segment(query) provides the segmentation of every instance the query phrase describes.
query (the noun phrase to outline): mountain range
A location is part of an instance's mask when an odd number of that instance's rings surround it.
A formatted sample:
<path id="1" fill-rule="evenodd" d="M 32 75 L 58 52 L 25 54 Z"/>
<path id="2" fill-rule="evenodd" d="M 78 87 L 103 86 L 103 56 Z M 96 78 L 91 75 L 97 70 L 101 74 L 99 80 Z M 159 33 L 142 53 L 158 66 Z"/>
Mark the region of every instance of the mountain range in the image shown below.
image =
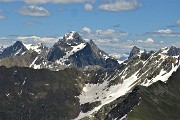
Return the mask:
<path id="1" fill-rule="evenodd" d="M 160 120 L 161 118 L 169 120 L 169 119 L 178 120 L 180 119 L 179 115 L 180 107 L 178 103 L 180 102 L 179 72 L 180 60 L 180 49 L 173 46 L 169 48 L 162 48 L 158 51 L 150 51 L 142 50 L 136 46 L 133 47 L 128 58 L 121 62 L 117 60 L 98 48 L 93 40 L 85 41 L 77 32 L 73 31 L 66 34 L 55 43 L 51 49 L 41 44 L 34 45 L 32 44 L 25 44 L 19 40 L 9 47 L 0 49 L 0 103 L 0 119 L 7 120 L 68 120 L 72 119 L 79 120 L 121 120 L 125 119 L 132 120 Z"/>
<path id="2" fill-rule="evenodd" d="M 115 67 L 119 65 L 117 60 L 107 54 L 103 51 L 98 48 L 95 43 L 91 40 L 87 42 L 81 38 L 81 36 L 76 32 L 72 31 L 72 32 L 65 34 L 63 38 L 61 39 L 56 43 L 55 43 L 53 47 L 49 49 L 45 46 L 43 44 L 39 44 L 35 45 L 29 44 L 27 45 L 19 41 L 18 41 L 11 46 L 4 49 L 0 54 L 1 61 L 1 65 L 4 65 L 8 67 L 13 66 L 29 67 L 37 69 L 47 68 L 48 69 L 55 71 L 69 67 L 85 68 L 89 66 L 94 67 L 98 69 L 102 68 L 103 69 Z"/>

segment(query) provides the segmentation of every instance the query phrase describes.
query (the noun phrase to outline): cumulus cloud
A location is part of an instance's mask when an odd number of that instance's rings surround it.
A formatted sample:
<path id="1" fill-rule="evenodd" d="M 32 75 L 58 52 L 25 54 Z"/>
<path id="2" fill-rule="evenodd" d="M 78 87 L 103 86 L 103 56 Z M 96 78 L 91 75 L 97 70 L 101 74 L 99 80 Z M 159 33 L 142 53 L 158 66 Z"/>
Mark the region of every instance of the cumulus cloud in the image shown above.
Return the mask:
<path id="1" fill-rule="evenodd" d="M 127 11 L 134 10 L 142 6 L 143 5 L 139 2 L 137 1 L 139 0 L 115 0 L 117 1 L 113 2 L 112 1 L 108 3 L 100 5 L 99 8 L 100 10 L 111 11 Z"/>
<path id="2" fill-rule="evenodd" d="M 167 26 L 170 27 L 180 27 L 180 19 L 179 19 L 177 20 L 176 21 L 174 24 Z"/>
<path id="3" fill-rule="evenodd" d="M 84 27 L 81 31 L 80 35 L 81 34 L 83 38 L 87 39 L 91 39 L 101 42 L 105 41 L 104 42 L 118 41 L 120 37 L 127 36 L 129 36 L 129 33 L 123 31 L 119 31 L 111 29 L 102 30 L 98 29 L 100 30 L 91 30 L 90 28 L 86 27 Z"/>
<path id="4" fill-rule="evenodd" d="M 89 11 L 93 10 L 93 6 L 91 4 L 87 3 L 84 5 L 84 9 L 87 11 Z"/>
<path id="5" fill-rule="evenodd" d="M 148 43 L 153 43 L 155 41 L 151 38 L 149 38 L 145 41 Z"/>
<path id="6" fill-rule="evenodd" d="M 39 17 L 43 17 L 51 15 L 49 14 L 51 13 L 47 10 L 45 8 L 32 5 L 30 6 L 25 6 L 19 9 L 18 12 L 22 15 L 28 16 Z"/>
<path id="7" fill-rule="evenodd" d="M 121 54 L 125 53 L 129 54 L 129 53 L 133 47 L 133 46 L 137 46 L 138 47 L 142 50 L 146 49 L 147 50 L 158 50 L 165 47 L 176 46 L 180 45 L 180 41 L 177 41 L 176 38 L 172 38 L 171 41 L 164 39 L 166 38 L 154 39 L 158 37 L 148 37 L 144 39 L 134 40 L 133 41 L 134 36 L 130 36 L 129 33 L 125 32 L 117 31 L 113 29 L 108 29 L 104 30 L 98 29 L 100 30 L 93 30 L 87 27 L 85 27 L 81 30 L 81 34 L 82 38 L 86 38 L 87 40 L 91 39 L 96 43 L 98 47 L 108 53 L 121 53 Z M 173 32 L 172 30 L 170 33 L 170 30 L 158 30 L 154 32 L 158 32 L 160 34 L 169 34 Z M 87 32 L 87 31 L 91 31 L 92 32 Z"/>
<path id="8" fill-rule="evenodd" d="M 146 40 L 136 40 L 138 44 L 139 43 L 153 43 L 155 41 L 151 38 L 147 38 Z"/>
<path id="9" fill-rule="evenodd" d="M 122 45 L 119 45 L 119 43 L 124 43 L 121 40 L 122 37 L 125 37 L 130 36 L 129 33 L 121 31 L 119 31 L 111 29 L 107 29 L 103 30 L 99 29 L 97 30 L 93 30 L 87 27 L 85 27 L 81 30 L 80 34 L 82 37 L 83 38 L 88 40 L 92 39 L 98 46 L 99 47 L 103 50 L 105 50 L 105 51 L 110 53 L 114 53 L 118 51 L 120 50 Z M 115 46 L 118 44 L 119 46 Z M 118 50 L 117 49 L 118 47 Z M 122 52 L 123 54 L 123 51 Z"/>
<path id="10" fill-rule="evenodd" d="M 171 29 L 163 29 L 165 30 L 161 29 L 163 30 L 159 30 L 152 32 L 146 32 L 145 35 L 155 36 L 164 37 L 179 37 L 180 36 L 180 32 L 169 30 Z"/>
<path id="11" fill-rule="evenodd" d="M 163 33 L 172 33 L 172 30 L 168 29 L 162 30 L 164 29 L 156 31 L 154 32 Z"/>
<path id="12" fill-rule="evenodd" d="M 91 33 L 91 29 L 87 27 L 84 27 L 82 30 L 82 32 Z"/>
<path id="13" fill-rule="evenodd" d="M 101 37 L 105 36 L 105 37 L 109 36 L 113 37 L 114 36 L 129 36 L 129 33 L 121 31 L 117 31 L 112 29 L 109 29 L 105 30 L 96 30 L 96 34 L 99 36 L 103 36 Z"/>

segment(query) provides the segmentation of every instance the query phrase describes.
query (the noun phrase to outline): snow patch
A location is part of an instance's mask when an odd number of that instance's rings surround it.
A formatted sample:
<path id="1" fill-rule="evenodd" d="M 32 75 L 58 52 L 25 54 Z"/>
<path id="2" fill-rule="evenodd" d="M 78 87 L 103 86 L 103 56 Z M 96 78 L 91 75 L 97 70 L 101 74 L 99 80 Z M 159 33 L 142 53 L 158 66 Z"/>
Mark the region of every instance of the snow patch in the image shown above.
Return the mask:
<path id="1" fill-rule="evenodd" d="M 71 31 L 70 33 L 65 34 L 65 38 L 68 40 L 72 40 L 74 35 L 76 32 L 75 31 Z"/>
<path id="2" fill-rule="evenodd" d="M 127 114 L 126 114 L 119 120 L 125 120 L 127 116 Z"/>
<path id="3" fill-rule="evenodd" d="M 24 44 L 23 42 L 23 44 L 28 50 L 32 50 L 38 53 L 39 54 L 40 54 L 42 50 L 41 49 L 40 47 L 44 46 L 41 44 L 43 43 L 35 44 L 37 45 L 29 44 Z"/>
<path id="4" fill-rule="evenodd" d="M 82 93 L 78 97 L 80 100 L 80 104 L 84 104 L 89 102 L 90 103 L 97 101 L 101 101 L 101 104 L 90 111 L 89 111 L 86 113 L 84 113 L 80 112 L 79 116 L 74 120 L 77 120 L 83 118 L 87 116 L 92 116 L 93 113 L 98 111 L 102 106 L 106 105 L 129 92 L 135 86 L 131 85 L 137 80 L 137 76 L 136 75 L 139 71 L 135 73 L 135 74 L 128 78 L 124 80 L 123 84 L 111 85 L 113 86 L 108 87 L 108 83 L 110 82 L 106 80 L 101 84 L 86 84 L 84 88 L 83 89 Z"/>
<path id="5" fill-rule="evenodd" d="M 63 58 L 58 59 L 60 60 L 55 61 L 60 64 L 64 65 L 64 63 L 67 59 L 68 60 L 69 57 L 79 51 L 83 49 L 86 45 L 86 43 L 80 43 L 79 45 L 75 46 L 71 46 L 72 48 L 72 50 L 67 52 L 66 53 L 65 57 L 64 55 Z"/>
<path id="6" fill-rule="evenodd" d="M 156 82 L 160 80 L 160 81 L 165 82 L 166 82 L 173 73 L 174 72 L 176 72 L 180 65 L 176 65 L 175 68 L 173 62 L 172 64 L 172 68 L 170 72 L 168 72 L 162 69 L 160 72 L 160 74 L 156 76 L 157 77 L 150 79 L 152 80 L 148 80 L 144 82 L 140 85 L 145 86 L 147 87 Z"/>

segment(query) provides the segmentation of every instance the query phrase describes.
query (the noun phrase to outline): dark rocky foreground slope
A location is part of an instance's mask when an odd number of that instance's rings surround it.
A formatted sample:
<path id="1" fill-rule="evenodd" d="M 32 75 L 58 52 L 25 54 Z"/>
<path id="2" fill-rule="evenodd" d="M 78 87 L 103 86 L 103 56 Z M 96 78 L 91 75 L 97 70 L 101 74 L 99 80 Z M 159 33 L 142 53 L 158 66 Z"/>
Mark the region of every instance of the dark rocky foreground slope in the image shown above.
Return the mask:
<path id="1" fill-rule="evenodd" d="M 173 74 L 166 83 L 164 83 L 160 81 L 157 82 L 148 87 L 143 87 L 141 86 L 139 90 L 141 95 L 140 94 L 141 98 L 140 103 L 139 105 L 134 107 L 132 111 L 127 115 L 128 120 L 180 120 L 180 69 L 178 69 L 176 73 L 173 73 Z"/>
<path id="2" fill-rule="evenodd" d="M 43 69 L 39 70 L 36 70 L 28 68 L 24 68 L 14 67 L 12 68 L 0 67 L 0 120 L 60 120 L 66 119 L 68 120 L 77 117 L 80 111 L 79 101 L 77 97 L 80 93 L 82 89 L 84 83 L 83 82 L 84 77 L 81 72 L 75 69 L 66 69 L 62 71 L 55 72 L 48 70 Z"/>
<path id="3" fill-rule="evenodd" d="M 7 68 L 2 66 L 0 69 L 0 119 L 3 120 L 68 120 L 73 119 L 78 116 L 80 111 L 86 112 L 90 110 L 95 106 L 101 104 L 97 102 L 86 104 L 80 105 L 79 100 L 77 96 L 80 94 L 85 83 L 83 82 L 89 78 L 84 74 L 82 72 L 72 68 L 63 70 L 57 72 L 44 69 L 39 70 L 35 70 L 30 68 L 23 68 L 17 67 Z M 130 93 L 120 97 L 112 102 L 108 104 L 103 106 L 99 111 L 95 113 L 93 118 L 90 119 L 95 120 L 106 120 L 119 119 L 125 116 L 129 120 L 170 120 L 179 120 L 180 102 L 180 69 L 178 69 L 169 79 L 166 84 L 160 81 L 155 83 L 148 87 L 139 86 L 134 89 Z M 82 120 L 89 120 L 90 118 L 86 117 Z"/>

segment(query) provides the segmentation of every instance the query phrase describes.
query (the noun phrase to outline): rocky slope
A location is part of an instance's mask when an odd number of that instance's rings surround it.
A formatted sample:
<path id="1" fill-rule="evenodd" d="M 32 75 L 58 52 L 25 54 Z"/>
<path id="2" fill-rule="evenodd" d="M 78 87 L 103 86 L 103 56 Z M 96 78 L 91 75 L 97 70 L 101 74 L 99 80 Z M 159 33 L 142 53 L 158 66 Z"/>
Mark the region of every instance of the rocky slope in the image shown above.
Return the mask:
<path id="1" fill-rule="evenodd" d="M 136 53 L 123 63 L 120 67 L 113 71 L 109 72 L 104 72 L 104 74 L 96 74 L 96 78 L 98 75 L 100 79 L 95 79 L 99 81 L 97 81 L 92 83 L 87 83 L 83 89 L 79 97 L 81 106 L 82 105 L 93 105 L 94 107 L 90 106 L 92 107 L 88 111 L 84 112 L 82 111 L 76 119 L 86 118 L 87 119 L 99 119 L 100 115 L 102 120 L 103 119 L 107 117 L 105 116 L 110 112 L 113 107 L 121 103 L 134 88 L 139 85 L 148 86 L 160 80 L 161 81 L 166 82 L 173 72 L 176 72 L 180 64 L 179 61 L 179 55 L 175 56 L 169 56 L 168 54 L 171 49 L 165 48 L 153 53 L 152 51 L 148 52 L 147 51 L 141 52 Z M 121 110 L 126 111 L 126 115 L 128 113 L 131 108 L 132 108 L 133 104 L 130 104 L 130 107 L 124 108 Z M 138 98 L 137 101 L 134 101 L 134 105 L 138 103 Z M 120 99 L 120 101 L 116 100 Z M 122 118 L 123 114 L 121 114 Z M 96 103 L 98 104 L 93 104 Z M 125 112 L 124 113 L 125 116 Z"/>
<path id="2" fill-rule="evenodd" d="M 50 120 L 67 119 L 71 119 L 77 117 L 79 113 L 80 109 L 79 102 L 77 96 L 79 95 L 84 83 L 83 79 L 86 79 L 84 75 L 79 71 L 75 69 L 66 69 L 62 71 L 55 72 L 48 70 L 43 69 L 41 70 L 36 70 L 28 68 L 12 67 L 13 68 L 0 67 L 0 95 L 1 93 L 0 100 L 0 119 L 3 120 L 43 120 L 47 119 Z"/>

